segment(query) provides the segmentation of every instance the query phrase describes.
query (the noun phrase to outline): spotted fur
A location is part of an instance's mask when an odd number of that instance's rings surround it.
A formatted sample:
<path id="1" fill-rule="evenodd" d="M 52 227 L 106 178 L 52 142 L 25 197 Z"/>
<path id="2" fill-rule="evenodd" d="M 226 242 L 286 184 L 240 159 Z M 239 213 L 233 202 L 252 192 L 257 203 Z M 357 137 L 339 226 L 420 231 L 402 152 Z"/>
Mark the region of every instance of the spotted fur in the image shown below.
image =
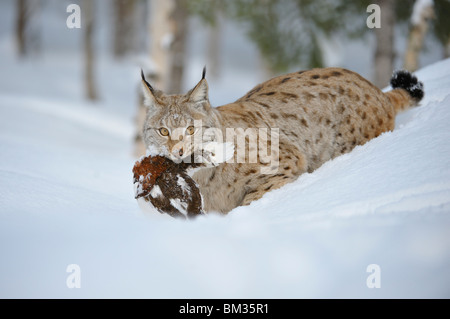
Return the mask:
<path id="1" fill-rule="evenodd" d="M 144 139 L 147 146 L 171 148 L 170 142 L 157 135 L 154 129 L 162 126 L 166 127 L 187 126 L 195 120 L 201 119 L 206 126 L 219 128 L 225 135 L 226 128 L 279 128 L 279 163 L 276 171 L 270 174 L 261 174 L 260 169 L 271 164 L 258 157 L 257 163 L 223 163 L 216 167 L 203 168 L 192 176 L 198 184 L 204 199 L 204 210 L 225 213 L 240 205 L 247 205 L 260 198 L 266 193 L 295 180 L 303 173 L 313 171 L 329 160 L 346 153 L 383 133 L 394 129 L 395 117 L 397 113 L 417 104 L 423 96 L 423 85 L 411 74 L 402 72 L 393 77 L 393 89 L 385 94 L 368 81 L 354 72 L 340 68 L 325 68 L 297 72 L 276 77 L 256 86 L 236 102 L 215 108 L 211 107 L 208 98 L 208 86 L 204 75 L 195 88 L 184 95 L 166 95 L 144 84 L 149 109 L 144 129 Z"/>

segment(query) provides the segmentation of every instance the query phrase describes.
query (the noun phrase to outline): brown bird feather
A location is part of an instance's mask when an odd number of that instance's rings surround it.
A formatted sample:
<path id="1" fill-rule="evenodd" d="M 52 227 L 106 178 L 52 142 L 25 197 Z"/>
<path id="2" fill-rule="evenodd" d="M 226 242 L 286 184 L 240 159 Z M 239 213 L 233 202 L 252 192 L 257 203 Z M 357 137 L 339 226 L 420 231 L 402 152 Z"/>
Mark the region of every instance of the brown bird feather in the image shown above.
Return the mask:
<path id="1" fill-rule="evenodd" d="M 166 213 L 174 217 L 192 218 L 203 213 L 202 199 L 197 183 L 187 174 L 186 170 L 200 165 L 193 163 L 176 163 L 162 156 L 147 156 L 136 162 L 133 168 L 134 182 L 137 186 L 135 199 L 142 197 L 149 202 L 161 213 Z M 152 191 L 156 185 L 160 190 Z"/>

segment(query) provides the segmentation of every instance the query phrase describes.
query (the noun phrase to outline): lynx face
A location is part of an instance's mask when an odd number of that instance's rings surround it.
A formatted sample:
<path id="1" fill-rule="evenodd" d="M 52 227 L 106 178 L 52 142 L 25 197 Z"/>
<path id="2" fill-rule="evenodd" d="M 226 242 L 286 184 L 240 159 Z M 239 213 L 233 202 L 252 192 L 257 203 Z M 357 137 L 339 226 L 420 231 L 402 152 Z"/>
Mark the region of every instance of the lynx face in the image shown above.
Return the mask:
<path id="1" fill-rule="evenodd" d="M 146 147 L 151 153 L 157 153 L 167 156 L 174 161 L 178 162 L 188 157 L 197 150 L 200 149 L 202 144 L 214 140 L 214 136 L 210 134 L 204 134 L 212 128 L 218 128 L 220 125 L 218 120 L 211 110 L 211 106 L 208 99 L 208 88 L 206 80 L 203 78 L 194 88 L 184 95 L 165 95 L 162 91 L 154 90 L 143 77 L 145 104 L 148 107 L 146 119 L 143 130 L 143 136 Z"/>

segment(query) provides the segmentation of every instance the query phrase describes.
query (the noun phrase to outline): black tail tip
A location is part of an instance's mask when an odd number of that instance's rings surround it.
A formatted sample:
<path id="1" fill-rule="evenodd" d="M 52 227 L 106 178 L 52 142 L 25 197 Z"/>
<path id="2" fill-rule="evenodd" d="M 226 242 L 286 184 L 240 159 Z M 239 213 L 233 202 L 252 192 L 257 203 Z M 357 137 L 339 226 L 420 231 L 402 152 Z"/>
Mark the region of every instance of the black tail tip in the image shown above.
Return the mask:
<path id="1" fill-rule="evenodd" d="M 412 98 L 418 102 L 424 97 L 424 87 L 422 82 L 418 81 L 417 77 L 412 74 L 408 71 L 404 70 L 399 70 L 394 72 L 392 77 L 390 83 L 393 89 L 401 88 L 405 90 L 409 93 Z"/>

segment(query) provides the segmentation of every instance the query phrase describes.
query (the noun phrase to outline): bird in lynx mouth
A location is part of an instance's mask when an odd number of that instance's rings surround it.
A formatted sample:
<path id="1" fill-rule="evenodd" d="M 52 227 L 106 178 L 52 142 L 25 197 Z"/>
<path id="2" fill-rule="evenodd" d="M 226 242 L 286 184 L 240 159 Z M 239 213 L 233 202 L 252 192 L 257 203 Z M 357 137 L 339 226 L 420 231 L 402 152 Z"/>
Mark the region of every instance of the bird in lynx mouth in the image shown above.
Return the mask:
<path id="1" fill-rule="evenodd" d="M 235 134 L 232 141 L 242 140 L 247 151 L 238 161 L 238 147 L 234 147 L 236 155 L 230 160 L 213 166 L 204 165 L 192 175 L 202 194 L 204 212 L 226 213 L 238 206 L 247 205 L 260 198 L 266 193 L 296 180 L 301 174 L 313 171 L 329 160 L 346 153 L 383 133 L 394 129 L 396 114 L 418 104 L 424 95 L 423 84 L 412 74 L 403 70 L 394 72 L 390 83 L 393 89 L 385 93 L 357 73 L 341 68 L 325 68 L 296 72 L 276 77 L 258 85 L 237 101 L 218 107 L 211 107 L 208 96 L 208 88 L 204 68 L 202 77 L 195 87 L 185 94 L 168 95 L 152 87 L 141 73 L 147 112 L 142 134 L 147 148 L 169 158 L 178 159 L 190 156 L 196 149 L 192 146 L 194 138 L 203 143 L 219 140 L 232 130 Z M 255 128 L 270 129 L 265 145 L 256 144 L 248 132 Z M 269 161 L 260 154 L 264 152 L 277 160 Z M 255 160 L 250 157 L 252 149 L 259 151 Z M 270 173 L 261 173 L 263 168 L 271 168 Z M 213 128 L 214 134 L 203 134 Z M 270 148 L 276 141 L 277 149 Z M 259 135 L 258 142 L 264 139 Z"/>

